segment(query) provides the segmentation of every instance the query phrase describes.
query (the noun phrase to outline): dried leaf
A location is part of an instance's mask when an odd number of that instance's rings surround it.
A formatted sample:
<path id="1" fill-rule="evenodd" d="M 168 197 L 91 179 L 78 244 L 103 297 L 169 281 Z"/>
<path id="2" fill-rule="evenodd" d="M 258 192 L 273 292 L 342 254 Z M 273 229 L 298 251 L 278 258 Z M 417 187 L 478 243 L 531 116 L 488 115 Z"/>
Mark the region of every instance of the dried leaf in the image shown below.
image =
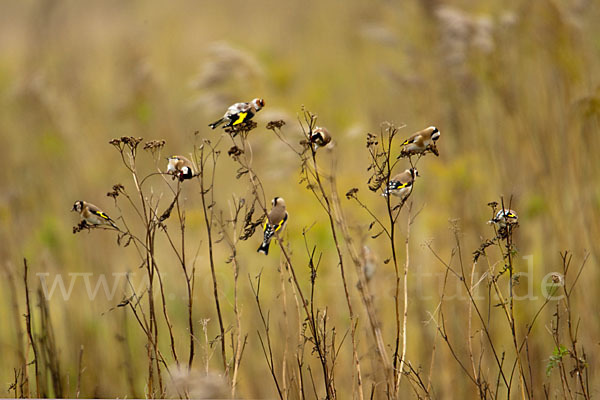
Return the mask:
<path id="1" fill-rule="evenodd" d="M 373 239 L 375 239 L 381 235 L 384 231 L 383 230 L 378 233 L 370 237 Z"/>

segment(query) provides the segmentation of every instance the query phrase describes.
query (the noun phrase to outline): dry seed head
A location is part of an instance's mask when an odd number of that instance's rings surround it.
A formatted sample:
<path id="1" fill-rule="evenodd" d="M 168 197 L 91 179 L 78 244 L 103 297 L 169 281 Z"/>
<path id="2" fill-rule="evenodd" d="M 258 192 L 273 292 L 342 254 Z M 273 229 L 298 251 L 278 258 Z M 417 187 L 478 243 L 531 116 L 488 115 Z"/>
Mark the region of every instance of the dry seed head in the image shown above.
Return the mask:
<path id="1" fill-rule="evenodd" d="M 355 198 L 356 197 L 356 193 L 360 190 L 357 188 L 353 188 L 349 190 L 345 195 L 347 199 Z"/>
<path id="2" fill-rule="evenodd" d="M 112 197 L 114 199 L 119 196 L 119 194 L 123 193 L 125 188 L 124 187 L 122 184 L 119 183 L 112 186 L 112 192 L 108 192 L 107 195 L 108 197 Z"/>
<path id="3" fill-rule="evenodd" d="M 242 123 L 228 127 L 224 128 L 224 131 L 232 136 L 235 136 L 240 133 L 244 135 L 248 133 L 257 127 L 257 123 L 253 120 L 249 120 Z"/>
<path id="4" fill-rule="evenodd" d="M 367 133 L 367 147 L 370 147 L 378 144 L 377 138 L 378 137 L 370 133 Z"/>
<path id="5" fill-rule="evenodd" d="M 163 148 L 166 142 L 164 139 L 160 139 L 162 140 L 153 140 L 145 143 L 143 149 L 151 151 L 152 153 Z"/>
<path id="6" fill-rule="evenodd" d="M 234 145 L 228 151 L 228 155 L 235 159 L 245 152 L 244 151 L 238 147 Z"/>
<path id="7" fill-rule="evenodd" d="M 83 220 L 79 222 L 79 224 L 73 227 L 73 234 L 75 234 L 85 229 L 89 230 L 91 227 L 84 221 L 86 220 Z"/>
<path id="8" fill-rule="evenodd" d="M 266 128 L 270 130 L 279 129 L 285 125 L 285 121 L 281 120 L 274 120 L 276 121 L 271 121 L 267 123 Z"/>

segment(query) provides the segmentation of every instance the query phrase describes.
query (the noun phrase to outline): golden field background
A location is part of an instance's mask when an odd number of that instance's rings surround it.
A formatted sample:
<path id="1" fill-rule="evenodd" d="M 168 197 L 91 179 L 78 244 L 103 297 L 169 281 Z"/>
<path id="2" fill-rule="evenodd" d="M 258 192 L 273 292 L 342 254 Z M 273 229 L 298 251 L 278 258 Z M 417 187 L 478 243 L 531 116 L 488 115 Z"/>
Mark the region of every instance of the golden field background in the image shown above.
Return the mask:
<path id="1" fill-rule="evenodd" d="M 0 396 L 11 397 L 9 390 L 24 342 L 23 257 L 28 258 L 33 291 L 40 285 L 38 273 L 48 273 L 48 283 L 60 274 L 68 285 L 73 273 L 91 273 L 92 286 L 103 273 L 111 286 L 113 273 L 133 272 L 135 279 L 144 277 L 134 249 L 118 247 L 112 231 L 71 232 L 78 219 L 69 210 L 75 200 L 88 199 L 116 218 L 119 214 L 106 194 L 116 182 L 131 188 L 132 182 L 109 140 L 122 135 L 166 140 L 165 154 L 190 154 L 198 137 L 213 139 L 222 133 L 206 127 L 231 103 L 263 96 L 267 106 L 255 117 L 260 126 L 250 134 L 256 170 L 263 180 L 268 197 L 285 197 L 290 217 L 286 237 L 299 266 L 307 262 L 301 230 L 315 223 L 307 238 L 324 253 L 315 295 L 341 337 L 348 328 L 348 314 L 326 217 L 311 194 L 300 184 L 298 159 L 263 126 L 272 119 L 285 119 L 284 134 L 293 142 L 300 140 L 297 115 L 304 104 L 334 136 L 335 147 L 324 155 L 324 169 L 335 156 L 340 197 L 353 186 L 376 213 L 385 214 L 383 197 L 368 190 L 366 132 L 378 133 L 383 121 L 406 125 L 400 137 L 434 124 L 441 130 L 440 158 L 429 156 L 419 162 L 419 177 L 411 198 L 414 209 L 423 208 L 412 227 L 407 360 L 428 374 L 432 367 L 435 398 L 478 398 L 478 393 L 462 373 L 429 320 L 439 301 L 443 268 L 424 244 L 428 243 L 446 258 L 455 244 L 449 220 L 458 220 L 463 250 L 469 257 L 484 237 L 490 237 L 488 201 L 511 198 L 521 222 L 516 234 L 517 270 L 527 271 L 526 257 L 532 256 L 533 274 L 521 286 L 533 281 L 533 298 L 516 302 L 516 315 L 529 321 L 542 304 L 541 285 L 544 275 L 560 270 L 559 251 L 572 250 L 577 265 L 589 251 L 590 257 L 574 293 L 574 310 L 580 319 L 579 342 L 587 351 L 592 394 L 598 395 L 600 340 L 598 253 L 600 230 L 600 136 L 600 6 L 587 0 L 561 1 L 413 1 L 195 2 L 46 1 L 4 2 L 0 22 L 0 145 L 4 149 L 0 183 L 0 260 L 4 277 L 0 283 Z M 75 396 L 80 348 L 84 346 L 81 397 L 144 397 L 147 374 L 145 338 L 127 309 L 113 309 L 123 299 L 124 284 L 110 300 L 101 291 L 92 301 L 81 277 L 67 301 L 57 291 L 48 302 L 66 395 Z M 276 393 L 258 341 L 258 314 L 248 279 L 263 271 L 262 304 L 270 309 L 278 361 L 291 334 L 282 315 L 278 245 L 267 258 L 255 253 L 260 241 L 259 234 L 239 244 L 242 329 L 249 337 L 240 368 L 238 396 L 250 398 L 276 398 Z M 198 247 L 195 302 L 196 332 L 202 332 L 200 319 L 208 319 L 208 339 L 218 335 L 207 259 L 206 232 L 196 183 L 184 187 L 189 242 Z M 166 242 L 157 249 L 163 270 L 169 309 L 181 351 L 185 353 L 187 315 L 181 271 Z M 531 333 L 536 397 L 543 397 L 543 385 L 560 379 L 544 372 L 555 345 L 548 330 L 556 302 L 543 311 Z M 393 268 L 380 262 L 372 283 L 387 345 L 393 338 Z M 355 287 L 356 273 L 349 273 L 351 294 L 358 317 L 359 346 L 366 388 L 377 382 L 377 368 L 368 358 L 374 349 Z M 232 193 L 247 194 L 247 180 L 234 178 L 236 166 L 225 154 L 221 156 L 216 188 L 217 203 L 225 212 Z M 466 299 L 460 295 L 460 285 L 450 280 L 446 305 L 454 341 L 464 351 Z M 225 324 L 232 325 L 232 274 L 226 246 L 216 244 L 216 263 Z M 347 338 L 336 369 L 339 398 L 351 398 L 353 388 L 350 345 Z M 359 207 L 343 198 L 344 211 L 359 239 L 371 220 Z M 390 254 L 381 238 L 365 240 L 382 262 Z M 204 373 L 204 338 L 198 339 L 195 370 Z M 211 374 L 223 373 L 217 350 L 209 361 Z M 153 173 L 151 158 L 141 152 L 141 168 Z M 400 217 L 400 248 L 404 249 L 405 217 Z M 168 193 L 164 182 L 156 180 L 154 193 Z M 437 343 L 436 361 L 430 366 L 433 342 Z M 300 270 L 301 281 L 308 286 L 308 271 Z M 550 397 L 563 395 L 554 387 Z M 406 396 L 413 396 L 406 380 Z"/>

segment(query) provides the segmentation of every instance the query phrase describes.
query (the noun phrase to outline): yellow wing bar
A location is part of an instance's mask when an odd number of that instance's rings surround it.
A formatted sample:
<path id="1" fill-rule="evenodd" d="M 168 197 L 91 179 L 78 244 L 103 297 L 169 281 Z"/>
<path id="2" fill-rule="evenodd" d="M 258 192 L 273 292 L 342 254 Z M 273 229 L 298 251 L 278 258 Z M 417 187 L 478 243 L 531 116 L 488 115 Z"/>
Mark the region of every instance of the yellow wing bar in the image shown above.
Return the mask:
<path id="1" fill-rule="evenodd" d="M 246 118 L 248 114 L 247 112 L 240 112 L 238 115 L 238 119 L 231 125 L 236 125 L 242 123 Z"/>

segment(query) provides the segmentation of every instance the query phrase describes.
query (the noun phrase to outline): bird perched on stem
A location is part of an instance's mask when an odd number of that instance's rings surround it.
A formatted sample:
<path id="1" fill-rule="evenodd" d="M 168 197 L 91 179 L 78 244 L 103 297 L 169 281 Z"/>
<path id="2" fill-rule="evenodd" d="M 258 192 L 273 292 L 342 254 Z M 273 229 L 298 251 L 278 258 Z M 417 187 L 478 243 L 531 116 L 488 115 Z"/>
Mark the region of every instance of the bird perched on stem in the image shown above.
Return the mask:
<path id="1" fill-rule="evenodd" d="M 257 251 L 266 255 L 268 254 L 270 243 L 276 232 L 282 232 L 288 219 L 288 214 L 286 210 L 286 206 L 283 198 L 275 197 L 272 201 L 272 208 L 268 215 L 264 225 L 264 232 L 263 241 Z"/>
<path id="2" fill-rule="evenodd" d="M 94 226 L 101 225 L 109 225 L 118 230 L 119 229 L 111 218 L 104 212 L 96 206 L 82 200 L 80 200 L 75 202 L 71 211 L 75 211 L 79 213 L 83 221 L 90 225 Z"/>
<path id="3" fill-rule="evenodd" d="M 398 174 L 391 179 L 387 188 L 384 189 L 382 196 L 387 196 L 391 194 L 395 196 L 399 197 L 403 200 L 407 198 L 412 191 L 413 185 L 415 178 L 419 176 L 418 172 L 416 168 L 410 168 L 399 174 Z"/>
<path id="4" fill-rule="evenodd" d="M 496 215 L 492 219 L 487 222 L 490 224 L 497 224 L 500 228 L 504 228 L 508 225 L 512 225 L 518 223 L 518 217 L 516 213 L 512 210 L 503 208 L 498 211 Z"/>
<path id="5" fill-rule="evenodd" d="M 265 104 L 263 98 L 256 98 L 249 102 L 244 102 L 236 103 L 230 106 L 225 113 L 222 118 L 208 125 L 213 129 L 225 122 L 228 123 L 223 127 L 225 128 L 243 123 L 253 118 L 255 114 L 263 108 Z"/>
<path id="6" fill-rule="evenodd" d="M 310 137 L 310 141 L 313 145 L 314 152 L 319 147 L 324 147 L 330 143 L 332 138 L 330 134 L 326 128 L 322 127 L 315 127 L 312 131 Z"/>
<path id="7" fill-rule="evenodd" d="M 178 178 L 180 182 L 186 179 L 190 179 L 194 176 L 194 172 L 193 163 L 188 159 L 186 157 L 174 155 L 167 158 L 168 162 L 167 169 L 167 173 L 171 174 L 173 175 L 173 179 Z"/>
<path id="8" fill-rule="evenodd" d="M 401 144 L 403 147 L 399 158 L 409 155 L 416 154 L 422 154 L 428 150 L 432 152 L 437 156 L 439 156 L 439 152 L 437 151 L 436 142 L 439 138 L 441 134 L 439 130 L 434 125 L 417 132 L 412 135 Z"/>

